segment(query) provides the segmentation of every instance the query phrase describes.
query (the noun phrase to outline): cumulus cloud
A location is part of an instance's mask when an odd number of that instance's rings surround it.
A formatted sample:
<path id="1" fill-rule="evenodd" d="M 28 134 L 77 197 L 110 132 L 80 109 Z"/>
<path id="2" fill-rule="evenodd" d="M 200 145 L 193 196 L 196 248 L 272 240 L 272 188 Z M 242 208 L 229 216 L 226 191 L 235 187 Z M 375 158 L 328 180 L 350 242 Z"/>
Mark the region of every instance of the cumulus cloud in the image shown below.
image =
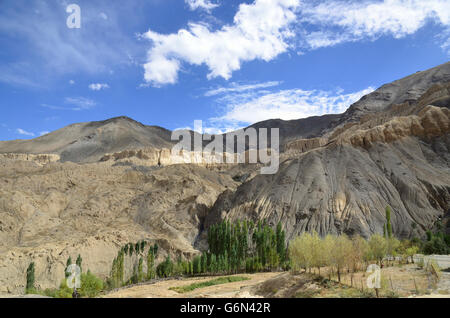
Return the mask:
<path id="1" fill-rule="evenodd" d="M 17 128 L 16 131 L 18 134 L 30 137 L 34 137 L 35 135 L 34 133 L 23 130 L 25 129 Z"/>
<path id="2" fill-rule="evenodd" d="M 363 96 L 372 92 L 374 88 L 370 87 L 360 91 L 351 93 L 344 94 L 342 90 L 338 90 L 333 92 L 328 91 L 295 89 L 281 90 L 274 92 L 263 91 L 246 94 L 233 94 L 226 96 L 219 101 L 226 106 L 226 111 L 223 116 L 212 118 L 211 121 L 219 124 L 219 126 L 234 124 L 234 125 L 245 124 L 251 124 L 265 120 L 277 118 L 285 120 L 289 120 L 335 113 L 335 114 L 344 112 L 350 105 L 357 101 Z"/>
<path id="3" fill-rule="evenodd" d="M 385 0 L 381 1 L 367 0 L 362 1 L 346 0 L 314 1 L 284 0 L 256 0 L 252 3 L 240 5 L 232 23 L 214 31 L 205 23 L 189 23 L 187 29 L 181 29 L 176 33 L 164 35 L 150 30 L 142 36 L 152 41 L 152 46 L 147 55 L 147 61 L 144 65 L 144 78 L 148 85 L 159 86 L 176 83 L 183 63 L 194 65 L 206 65 L 209 70 L 208 79 L 219 77 L 229 80 L 234 72 L 241 68 L 242 63 L 254 60 L 270 61 L 291 48 L 303 55 L 309 50 L 334 46 L 341 43 L 366 40 L 373 41 L 383 36 L 390 36 L 400 38 L 413 34 L 430 21 L 443 28 L 444 34 L 448 35 L 450 28 L 450 0 Z M 441 47 L 448 52 L 449 44 L 448 36 L 440 36 Z M 185 0 L 193 5 L 207 4 L 211 1 Z"/>
<path id="4" fill-rule="evenodd" d="M 42 131 L 41 133 L 40 131 L 40 136 L 43 136 L 50 133 L 49 131 Z"/>
<path id="5" fill-rule="evenodd" d="M 197 65 L 205 64 L 210 70 L 208 79 L 219 77 L 229 79 L 234 71 L 239 70 L 243 62 L 255 60 L 270 61 L 282 53 L 286 52 L 289 46 L 288 41 L 294 34 L 291 29 L 292 24 L 296 19 L 295 9 L 299 6 L 299 0 L 256 0 L 251 4 L 241 4 L 232 24 L 223 26 L 220 30 L 211 31 L 207 25 L 200 23 L 190 23 L 187 29 L 181 29 L 177 33 L 166 35 L 149 30 L 143 37 L 152 41 L 152 47 L 148 53 L 148 59 L 144 66 L 145 73 L 144 78 L 147 83 L 156 86 L 176 83 L 182 62 Z"/>
<path id="6" fill-rule="evenodd" d="M 395 0 L 373 1 L 335 1 L 318 2 L 303 2 L 300 9 L 299 22 L 313 26 L 317 29 L 312 32 L 302 32 L 302 38 L 300 39 L 307 48 L 314 49 L 331 46 L 341 43 L 366 39 L 373 40 L 386 35 L 401 38 L 413 34 L 430 21 L 445 27 L 450 27 L 450 2 L 446 0 Z"/>
<path id="7" fill-rule="evenodd" d="M 94 83 L 89 85 L 89 89 L 95 91 L 99 91 L 103 89 L 108 89 L 109 87 L 109 85 L 105 83 Z"/>
<path id="8" fill-rule="evenodd" d="M 209 12 L 210 11 L 215 8 L 219 6 L 219 4 L 215 3 L 214 3 L 210 0 L 185 0 L 185 1 L 188 5 L 191 11 L 192 10 L 202 9 Z"/>

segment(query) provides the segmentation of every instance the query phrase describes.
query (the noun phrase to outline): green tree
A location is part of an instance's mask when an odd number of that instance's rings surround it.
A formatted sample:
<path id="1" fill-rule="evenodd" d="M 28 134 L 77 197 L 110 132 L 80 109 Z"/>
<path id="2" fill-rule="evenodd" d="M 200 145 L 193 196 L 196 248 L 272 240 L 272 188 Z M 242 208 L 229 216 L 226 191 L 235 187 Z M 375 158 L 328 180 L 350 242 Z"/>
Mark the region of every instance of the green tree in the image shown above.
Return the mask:
<path id="1" fill-rule="evenodd" d="M 304 269 L 306 271 L 311 268 L 313 264 L 312 243 L 312 237 L 310 233 L 304 232 L 299 236 L 295 238 L 290 242 L 289 249 L 289 253 L 292 263 L 292 270 L 297 273 L 300 269 Z"/>
<path id="2" fill-rule="evenodd" d="M 277 252 L 279 256 L 280 263 L 284 263 L 286 255 L 286 250 L 285 233 L 283 229 L 282 231 L 282 226 L 280 221 L 277 225 L 276 236 Z"/>
<path id="3" fill-rule="evenodd" d="M 79 254 L 76 260 L 76 265 L 79 267 L 81 272 L 82 272 L 82 259 L 80 254 Z"/>
<path id="4" fill-rule="evenodd" d="M 144 277 L 143 268 L 143 258 L 141 257 L 139 258 L 138 269 L 138 281 L 143 281 Z"/>
<path id="5" fill-rule="evenodd" d="M 447 245 L 442 235 L 432 235 L 430 240 L 425 243 L 423 247 L 423 252 L 428 255 L 435 254 L 445 254 L 443 255 L 450 253 L 450 249 Z"/>
<path id="6" fill-rule="evenodd" d="M 335 238 L 335 243 L 331 252 L 331 256 L 332 264 L 335 268 L 338 276 L 338 281 L 341 282 L 341 274 L 344 268 L 350 265 L 350 260 L 348 256 L 352 254 L 352 244 L 346 235 L 341 235 Z"/>
<path id="7" fill-rule="evenodd" d="M 138 241 L 135 245 L 135 250 L 136 254 L 139 254 L 140 252 L 140 244 Z"/>
<path id="8" fill-rule="evenodd" d="M 71 264 L 72 266 L 72 261 L 71 256 L 69 256 L 66 262 L 66 266 L 64 272 L 65 270 L 65 275 L 66 279 L 70 274 L 67 271 L 68 268 Z"/>
<path id="9" fill-rule="evenodd" d="M 360 268 L 362 263 L 366 260 L 369 253 L 369 245 L 367 241 L 359 235 L 355 236 L 351 239 L 352 243 L 352 251 L 351 255 L 349 255 L 350 264 L 351 264 L 352 273 L 357 272 L 359 267 Z"/>
<path id="10" fill-rule="evenodd" d="M 147 279 L 149 280 L 155 278 L 154 275 L 155 275 L 154 270 L 154 263 L 155 259 L 154 255 L 154 251 L 153 247 L 150 247 L 147 256 Z"/>
<path id="11" fill-rule="evenodd" d="M 28 267 L 27 269 L 26 284 L 26 293 L 32 292 L 34 290 L 35 280 L 35 263 L 33 262 L 31 262 Z"/>
<path id="12" fill-rule="evenodd" d="M 171 260 L 170 256 L 169 254 L 166 258 L 166 260 L 158 265 L 156 270 L 158 276 L 163 278 L 172 276 L 174 266 L 172 261 Z"/>
<path id="13" fill-rule="evenodd" d="M 326 265 L 326 258 L 325 251 L 323 248 L 323 241 L 315 230 L 311 235 L 308 248 L 311 250 L 311 267 L 314 267 L 318 269 L 319 274 L 320 276 L 320 268 Z"/>
<path id="14" fill-rule="evenodd" d="M 207 271 L 207 257 L 206 253 L 203 253 L 201 257 L 201 271 L 202 273 L 206 273 Z"/>
<path id="15" fill-rule="evenodd" d="M 387 238 L 390 239 L 392 238 L 392 234 L 391 217 L 391 210 L 389 206 L 387 206 L 386 209 L 386 230 Z"/>
<path id="16" fill-rule="evenodd" d="M 129 243 L 129 255 L 132 256 L 134 251 L 134 245 L 131 243 Z"/>
<path id="17" fill-rule="evenodd" d="M 386 239 L 380 235 L 376 234 L 370 237 L 369 241 L 369 245 L 371 257 L 372 260 L 376 260 L 379 264 L 381 266 L 382 261 L 385 256 L 386 256 L 388 247 L 387 244 L 387 239 Z"/>

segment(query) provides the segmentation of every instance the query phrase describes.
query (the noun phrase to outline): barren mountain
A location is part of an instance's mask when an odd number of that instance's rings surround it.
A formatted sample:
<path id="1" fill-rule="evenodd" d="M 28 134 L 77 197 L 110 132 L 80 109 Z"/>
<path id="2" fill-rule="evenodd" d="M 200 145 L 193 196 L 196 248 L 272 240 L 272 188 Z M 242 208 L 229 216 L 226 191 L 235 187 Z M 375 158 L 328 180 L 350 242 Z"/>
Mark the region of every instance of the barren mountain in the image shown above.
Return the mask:
<path id="1" fill-rule="evenodd" d="M 68 161 L 84 163 L 87 162 L 97 162 L 105 153 L 111 153 L 128 149 L 136 149 L 150 147 L 155 147 L 160 148 L 165 147 L 170 148 L 171 144 L 170 140 L 171 132 L 161 127 L 144 125 L 127 117 L 118 117 L 103 121 L 74 124 L 63 128 L 32 140 L 22 140 L 6 141 L 0 142 L 0 153 L 52 154 L 59 154 L 62 162 Z"/>
<path id="2" fill-rule="evenodd" d="M 204 237 L 208 226 L 222 219 L 266 219 L 273 224 L 281 221 L 289 239 L 305 230 L 315 230 L 321 233 L 342 233 L 368 235 L 382 232 L 385 206 L 391 206 L 393 233 L 399 237 L 423 236 L 425 231 L 442 222 L 449 227 L 450 209 L 450 62 L 429 70 L 417 73 L 384 86 L 355 103 L 344 114 L 323 116 L 290 121 L 272 120 L 252 125 L 257 128 L 279 128 L 282 145 L 279 172 L 273 175 L 259 175 L 259 165 L 241 164 L 237 165 L 175 164 L 170 156 L 170 131 L 158 127 L 146 126 L 128 118 L 122 117 L 99 122 L 75 124 L 32 140 L 0 142 L 0 292 L 20 293 L 24 291 L 26 266 L 32 261 L 36 262 L 36 281 L 39 287 L 56 287 L 62 278 L 66 257 L 82 254 L 84 267 L 103 277 L 109 274 L 111 262 L 122 244 L 143 239 L 158 243 L 161 247 L 160 261 L 166 254 L 190 256 L 206 247 Z"/>

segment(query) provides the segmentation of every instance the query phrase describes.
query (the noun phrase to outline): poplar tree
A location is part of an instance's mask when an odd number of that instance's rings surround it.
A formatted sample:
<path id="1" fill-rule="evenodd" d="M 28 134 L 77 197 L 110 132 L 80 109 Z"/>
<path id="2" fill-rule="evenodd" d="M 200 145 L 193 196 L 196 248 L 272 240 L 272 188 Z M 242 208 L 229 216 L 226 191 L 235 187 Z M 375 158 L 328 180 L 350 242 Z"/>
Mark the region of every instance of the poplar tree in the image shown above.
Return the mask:
<path id="1" fill-rule="evenodd" d="M 76 265 L 80 268 L 80 272 L 82 272 L 82 259 L 80 254 L 79 254 L 76 260 Z"/>
<path id="2" fill-rule="evenodd" d="M 387 238 L 390 239 L 392 238 L 392 234 L 391 217 L 391 210 L 389 206 L 387 206 L 386 209 L 386 230 Z"/>
<path id="3" fill-rule="evenodd" d="M 284 263 L 286 256 L 286 252 L 285 233 L 283 229 L 282 231 L 282 226 L 280 221 L 277 225 L 276 236 L 277 252 L 279 256 L 279 260 L 281 264 Z"/>
<path id="4" fill-rule="evenodd" d="M 72 266 L 72 261 L 71 256 L 69 256 L 66 262 L 66 266 L 64 272 L 65 272 L 65 276 L 66 278 L 70 276 L 70 275 L 67 271 L 68 268 L 71 264 Z"/>
<path id="5" fill-rule="evenodd" d="M 33 262 L 31 262 L 28 267 L 27 269 L 26 284 L 26 292 L 28 292 L 34 289 L 35 279 L 35 263 Z"/>
<path id="6" fill-rule="evenodd" d="M 141 257 L 139 258 L 138 269 L 138 281 L 142 281 L 144 277 L 143 268 L 143 258 Z"/>
<path id="7" fill-rule="evenodd" d="M 154 278 L 154 269 L 153 271 L 155 257 L 154 256 L 154 251 L 153 247 L 150 247 L 147 257 L 147 279 L 149 279 L 149 280 Z"/>
<path id="8" fill-rule="evenodd" d="M 207 271 L 207 258 L 206 253 L 203 253 L 201 257 L 201 271 L 202 273 L 206 273 Z"/>
<path id="9" fill-rule="evenodd" d="M 139 254 L 140 252 L 140 243 L 138 242 L 135 244 L 135 248 L 136 254 Z"/>
<path id="10" fill-rule="evenodd" d="M 134 251 L 134 245 L 131 243 L 129 243 L 129 255 L 132 256 Z"/>

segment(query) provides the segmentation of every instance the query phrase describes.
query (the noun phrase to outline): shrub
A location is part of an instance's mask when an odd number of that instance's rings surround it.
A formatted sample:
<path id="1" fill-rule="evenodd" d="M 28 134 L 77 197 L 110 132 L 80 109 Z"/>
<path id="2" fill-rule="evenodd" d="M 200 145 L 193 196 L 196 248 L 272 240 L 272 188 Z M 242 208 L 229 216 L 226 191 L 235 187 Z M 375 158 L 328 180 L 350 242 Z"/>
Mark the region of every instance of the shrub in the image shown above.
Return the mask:
<path id="1" fill-rule="evenodd" d="M 449 252 L 449 248 L 441 235 L 432 235 L 430 239 L 425 243 L 423 248 L 423 252 L 428 255 L 435 254 L 448 254 Z"/>
<path id="2" fill-rule="evenodd" d="M 103 289 L 103 281 L 99 278 L 97 277 L 89 271 L 85 274 L 81 274 L 81 287 L 79 291 L 81 296 L 83 297 L 87 297 L 92 298 L 97 296 Z"/>
<path id="3" fill-rule="evenodd" d="M 66 279 L 63 279 L 60 285 L 60 286 L 59 290 L 56 291 L 54 295 L 55 295 L 55 298 L 72 298 L 73 290 L 67 286 L 67 284 Z"/>

